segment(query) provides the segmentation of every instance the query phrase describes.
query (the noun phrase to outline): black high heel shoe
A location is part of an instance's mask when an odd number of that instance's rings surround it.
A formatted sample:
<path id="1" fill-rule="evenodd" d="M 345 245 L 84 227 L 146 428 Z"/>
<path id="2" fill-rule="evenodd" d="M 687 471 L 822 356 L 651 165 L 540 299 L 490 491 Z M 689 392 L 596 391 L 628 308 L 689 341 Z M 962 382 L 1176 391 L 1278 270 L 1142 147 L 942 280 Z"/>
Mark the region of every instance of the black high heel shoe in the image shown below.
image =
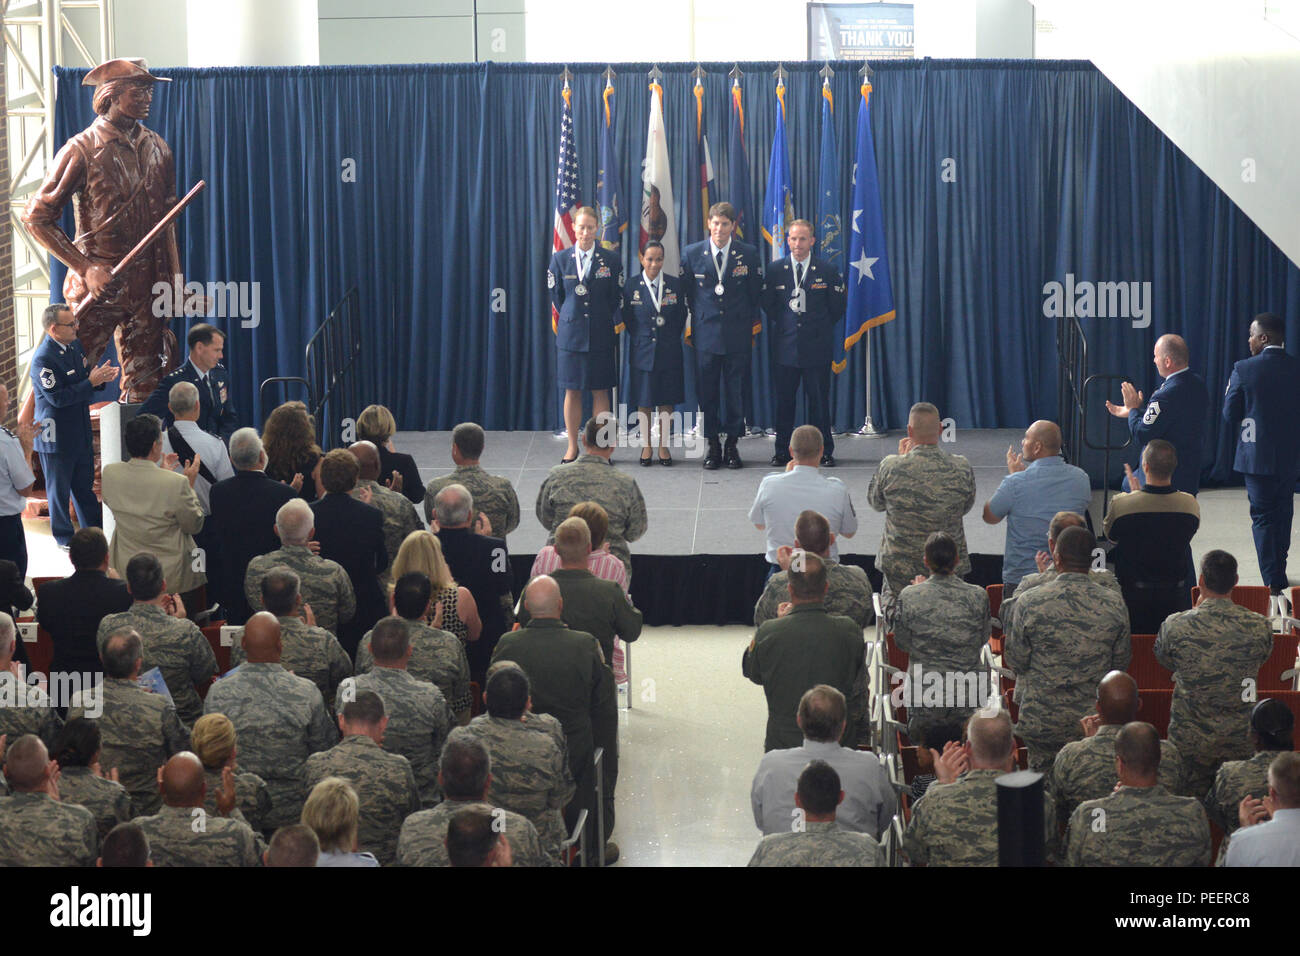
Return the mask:
<path id="1" fill-rule="evenodd" d="M 661 453 L 658 457 L 658 463 L 663 466 L 673 466 L 674 461 L 669 452 L 666 456 L 661 448 Z"/>
<path id="2" fill-rule="evenodd" d="M 651 449 L 645 448 L 639 460 L 641 466 L 645 467 L 649 467 L 653 465 L 653 459 L 651 455 Z"/>

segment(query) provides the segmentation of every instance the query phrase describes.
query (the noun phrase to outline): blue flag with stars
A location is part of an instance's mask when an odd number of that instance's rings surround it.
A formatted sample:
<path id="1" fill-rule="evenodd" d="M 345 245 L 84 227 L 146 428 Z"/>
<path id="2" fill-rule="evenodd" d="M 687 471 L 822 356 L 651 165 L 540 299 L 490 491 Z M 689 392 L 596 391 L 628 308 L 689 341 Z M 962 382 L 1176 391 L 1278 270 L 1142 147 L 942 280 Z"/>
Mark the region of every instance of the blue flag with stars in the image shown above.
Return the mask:
<path id="1" fill-rule="evenodd" d="M 614 86 L 607 84 L 604 94 L 604 123 L 601 136 L 597 188 L 598 213 L 600 218 L 598 240 L 604 249 L 616 253 L 620 251 L 622 234 L 627 227 L 627 219 L 621 194 L 621 185 L 613 147 L 613 110 Z"/>
<path id="2" fill-rule="evenodd" d="M 823 85 L 822 127 L 816 222 L 819 255 L 844 274 L 839 173 L 833 117 L 833 104 L 831 88 L 828 83 Z"/>
<path id="3" fill-rule="evenodd" d="M 763 236 L 771 245 L 771 260 L 776 261 L 787 256 L 786 232 L 793 219 L 791 180 L 785 129 L 785 87 L 783 83 L 777 87 L 778 107 L 762 218 Z"/>

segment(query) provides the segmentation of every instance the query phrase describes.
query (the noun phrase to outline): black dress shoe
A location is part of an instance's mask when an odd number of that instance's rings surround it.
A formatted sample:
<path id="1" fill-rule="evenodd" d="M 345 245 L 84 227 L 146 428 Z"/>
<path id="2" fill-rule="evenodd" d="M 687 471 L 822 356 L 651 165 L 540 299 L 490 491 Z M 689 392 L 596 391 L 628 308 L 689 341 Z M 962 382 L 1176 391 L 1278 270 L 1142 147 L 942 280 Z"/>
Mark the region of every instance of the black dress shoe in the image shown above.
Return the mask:
<path id="1" fill-rule="evenodd" d="M 791 459 L 780 455 L 773 455 L 769 463 L 773 467 L 783 468 L 788 464 Z"/>
<path id="2" fill-rule="evenodd" d="M 646 453 L 642 455 L 639 460 L 642 467 L 649 467 L 653 465 L 653 460 L 647 448 Z"/>
<path id="3" fill-rule="evenodd" d="M 658 463 L 663 466 L 672 466 L 674 462 L 670 454 L 666 456 L 662 455 L 658 456 Z"/>
<path id="4" fill-rule="evenodd" d="M 572 463 L 576 461 L 576 457 L 574 458 L 562 458 L 560 463 L 563 464 Z"/>
<path id="5" fill-rule="evenodd" d="M 725 450 L 725 463 L 727 468 L 734 470 L 742 468 L 743 465 L 739 456 L 735 441 L 728 441 Z"/>
<path id="6" fill-rule="evenodd" d="M 826 467 L 836 467 L 836 461 L 833 455 L 827 453 L 821 457 L 820 462 L 821 466 Z"/>
<path id="7" fill-rule="evenodd" d="M 722 450 L 720 444 L 716 442 L 710 442 L 707 454 L 703 464 L 704 470 L 716 470 L 721 466 L 722 454 Z"/>

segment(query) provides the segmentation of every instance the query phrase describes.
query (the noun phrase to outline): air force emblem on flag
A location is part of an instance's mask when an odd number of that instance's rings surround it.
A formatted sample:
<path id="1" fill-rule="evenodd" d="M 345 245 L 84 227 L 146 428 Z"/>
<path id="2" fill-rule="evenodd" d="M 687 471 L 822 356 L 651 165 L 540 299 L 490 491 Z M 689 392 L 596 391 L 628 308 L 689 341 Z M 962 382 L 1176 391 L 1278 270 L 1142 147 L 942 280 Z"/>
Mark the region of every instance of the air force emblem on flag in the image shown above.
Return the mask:
<path id="1" fill-rule="evenodd" d="M 53 371 L 47 367 L 42 367 L 39 376 L 40 382 L 43 388 L 49 390 L 55 388 L 55 376 Z"/>
<path id="2" fill-rule="evenodd" d="M 1152 401 L 1149 405 L 1144 414 L 1142 420 L 1145 425 L 1151 425 L 1155 423 L 1160 413 L 1160 406 L 1158 401 Z"/>

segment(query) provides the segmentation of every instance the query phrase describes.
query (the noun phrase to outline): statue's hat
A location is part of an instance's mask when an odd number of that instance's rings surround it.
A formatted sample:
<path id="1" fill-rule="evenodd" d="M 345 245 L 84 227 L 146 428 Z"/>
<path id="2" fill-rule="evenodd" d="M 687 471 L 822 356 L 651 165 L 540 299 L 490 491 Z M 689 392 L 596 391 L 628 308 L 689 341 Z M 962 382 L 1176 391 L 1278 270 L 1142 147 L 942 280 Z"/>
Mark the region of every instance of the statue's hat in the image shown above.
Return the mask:
<path id="1" fill-rule="evenodd" d="M 126 79 L 135 79 L 153 82 L 171 82 L 170 78 L 157 76 L 149 72 L 145 58 L 119 58 L 106 61 L 90 71 L 83 79 L 83 86 L 98 86 L 113 80 Z"/>

